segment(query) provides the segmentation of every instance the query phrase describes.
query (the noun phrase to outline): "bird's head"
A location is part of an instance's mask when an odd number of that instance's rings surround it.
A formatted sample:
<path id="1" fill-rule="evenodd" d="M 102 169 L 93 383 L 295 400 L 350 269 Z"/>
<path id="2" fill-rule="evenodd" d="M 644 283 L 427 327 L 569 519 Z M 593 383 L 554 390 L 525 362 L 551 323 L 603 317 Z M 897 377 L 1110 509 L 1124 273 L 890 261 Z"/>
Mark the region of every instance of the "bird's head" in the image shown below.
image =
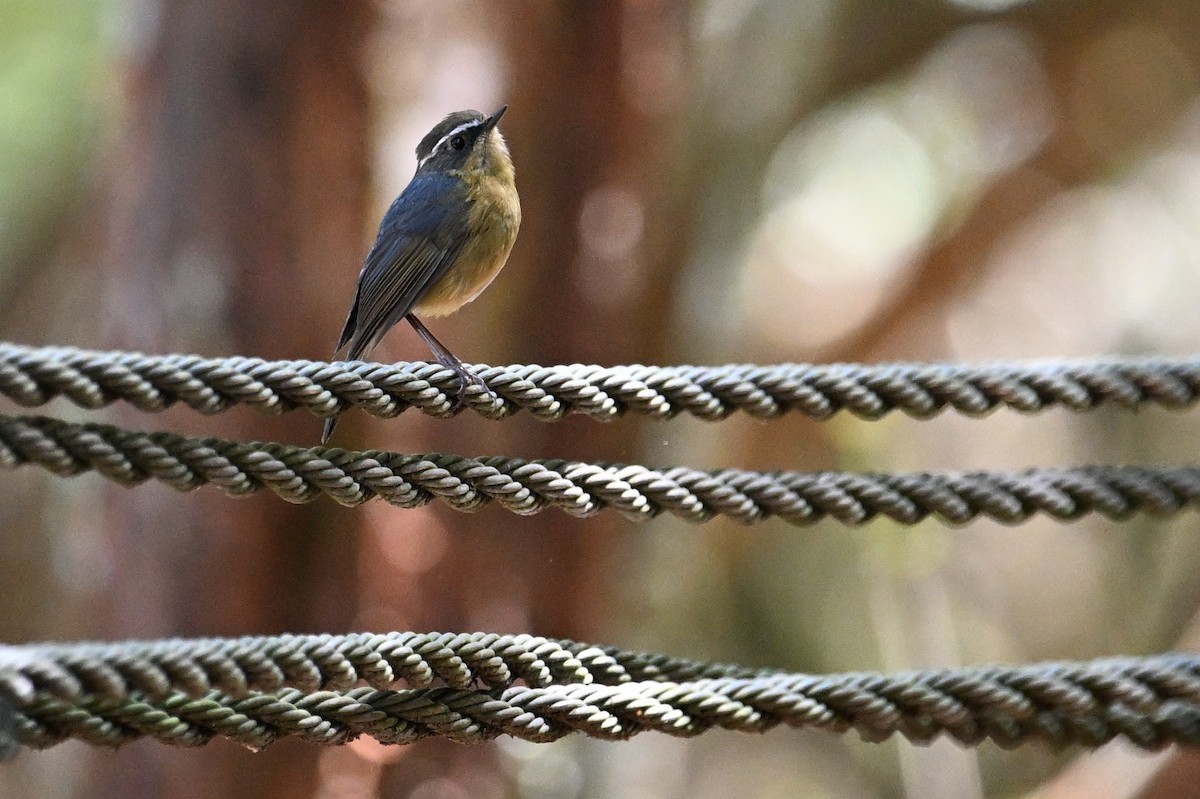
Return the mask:
<path id="1" fill-rule="evenodd" d="M 476 180 L 487 177 L 511 181 L 513 177 L 513 166 L 507 146 L 496 125 L 508 106 L 504 106 L 490 116 L 473 110 L 451 113 L 435 126 L 419 143 L 416 150 L 418 160 L 417 173 L 440 173 L 457 174 L 465 179 Z"/>

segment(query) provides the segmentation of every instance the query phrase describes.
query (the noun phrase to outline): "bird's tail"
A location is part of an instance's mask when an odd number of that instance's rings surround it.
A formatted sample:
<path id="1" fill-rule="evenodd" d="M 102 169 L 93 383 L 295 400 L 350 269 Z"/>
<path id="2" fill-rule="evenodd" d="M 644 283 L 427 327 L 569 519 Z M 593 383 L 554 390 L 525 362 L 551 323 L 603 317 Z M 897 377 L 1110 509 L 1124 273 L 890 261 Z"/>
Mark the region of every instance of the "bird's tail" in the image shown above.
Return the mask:
<path id="1" fill-rule="evenodd" d="M 324 425 L 321 440 L 322 445 L 327 444 L 340 418 L 340 411 L 339 413 L 326 419 Z M 352 310 L 350 319 L 340 338 L 338 345 L 333 354 L 333 358 L 337 359 L 339 353 L 345 345 L 347 340 L 352 332 L 350 322 L 353 320 L 354 314 Z M 357 357 L 354 353 L 353 346 L 347 360 L 353 360 Z"/>
<path id="2" fill-rule="evenodd" d="M 359 360 L 370 348 L 374 346 L 386 331 L 386 326 L 382 331 L 374 330 L 374 334 L 360 330 L 358 324 L 358 300 L 356 296 L 334 352 L 335 360 L 341 350 L 349 345 L 344 360 L 349 361 Z M 321 440 L 321 444 L 326 444 L 338 422 L 340 414 L 326 419 Z"/>
<path id="3" fill-rule="evenodd" d="M 340 415 L 327 418 L 325 421 L 321 441 L 322 445 L 327 444 L 339 420 Z"/>

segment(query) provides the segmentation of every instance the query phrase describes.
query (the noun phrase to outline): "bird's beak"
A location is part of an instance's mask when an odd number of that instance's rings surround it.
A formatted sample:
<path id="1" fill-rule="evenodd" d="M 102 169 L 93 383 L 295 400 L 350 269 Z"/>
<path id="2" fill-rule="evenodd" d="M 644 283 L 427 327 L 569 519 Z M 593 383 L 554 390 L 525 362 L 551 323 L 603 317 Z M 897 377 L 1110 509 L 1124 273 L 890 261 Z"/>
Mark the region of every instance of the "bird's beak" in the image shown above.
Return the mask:
<path id="1" fill-rule="evenodd" d="M 486 120 L 485 127 L 486 130 L 490 130 L 494 128 L 507 109 L 508 105 L 504 105 Z"/>

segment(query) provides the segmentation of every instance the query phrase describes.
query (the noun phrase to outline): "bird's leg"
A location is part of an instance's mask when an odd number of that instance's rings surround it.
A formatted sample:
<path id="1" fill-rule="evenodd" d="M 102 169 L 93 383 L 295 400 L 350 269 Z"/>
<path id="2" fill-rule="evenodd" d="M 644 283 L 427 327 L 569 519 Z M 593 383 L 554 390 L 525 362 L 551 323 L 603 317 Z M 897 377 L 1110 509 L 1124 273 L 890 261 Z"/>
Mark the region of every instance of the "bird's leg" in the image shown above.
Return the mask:
<path id="1" fill-rule="evenodd" d="M 436 338 L 413 313 L 409 313 L 404 317 L 430 348 L 436 360 L 443 366 L 453 371 L 460 378 L 460 385 L 458 393 L 458 400 L 460 404 L 464 403 L 469 386 L 475 385 L 487 392 L 487 387 L 483 380 L 466 367 L 452 352 L 442 344 Z"/>

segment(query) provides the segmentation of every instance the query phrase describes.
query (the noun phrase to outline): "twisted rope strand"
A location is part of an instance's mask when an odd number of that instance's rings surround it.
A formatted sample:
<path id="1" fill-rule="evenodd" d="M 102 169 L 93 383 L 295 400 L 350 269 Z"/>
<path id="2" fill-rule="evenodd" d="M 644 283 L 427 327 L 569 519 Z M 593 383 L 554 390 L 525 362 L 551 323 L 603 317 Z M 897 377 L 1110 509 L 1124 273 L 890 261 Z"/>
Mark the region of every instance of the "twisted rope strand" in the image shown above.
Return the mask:
<path id="1" fill-rule="evenodd" d="M 688 737 L 716 727 L 757 734 L 780 724 L 842 733 L 852 729 L 873 742 L 898 734 L 922 744 L 942 734 L 971 747 L 989 739 L 1006 748 L 1034 741 L 1095 747 L 1120 736 L 1147 750 L 1175 743 L 1200 744 L 1200 656 L 1190 654 L 885 674 L 802 675 L 679 660 L 663 656 L 525 636 L 393 633 L 6 647 L 0 650 L 0 698 L 12 707 L 16 742 L 39 749 L 73 737 L 98 745 L 117 745 L 146 736 L 177 745 L 200 745 L 219 735 L 257 749 L 289 734 L 313 743 L 340 744 L 366 734 L 386 743 L 410 743 L 436 734 L 462 742 L 480 742 L 505 734 L 533 741 L 550 741 L 575 732 L 607 740 L 624 739 L 648 729 Z M 387 684 L 402 678 L 408 689 L 388 689 Z M 435 671 L 444 686 L 429 687 Z"/>
<path id="2" fill-rule="evenodd" d="M 0 467 L 34 464 L 64 477 L 94 471 L 127 487 L 153 479 L 185 492 L 210 483 L 236 498 L 265 488 L 292 503 L 307 503 L 324 495 L 343 505 L 354 506 L 376 497 L 399 507 L 417 507 L 437 498 L 456 510 L 470 512 L 492 501 L 514 513 L 528 515 L 554 506 L 573 516 L 589 516 L 609 507 L 634 520 L 648 519 L 665 511 L 695 524 L 722 515 L 749 525 L 773 516 L 795 525 L 807 525 L 828 517 L 855 526 L 881 515 L 903 524 L 914 524 L 931 516 L 950 524 L 963 524 L 981 516 L 1014 525 L 1038 513 L 1066 521 L 1094 512 L 1118 520 L 1141 512 L 1165 517 L 1200 503 L 1200 467 L 1089 466 L 1064 469 L 1034 468 L 1019 472 L 996 472 L 881 474 L 766 472 L 732 469 L 704 471 L 681 467 L 663 469 L 566 461 L 383 452 L 190 438 L 164 432 L 146 433 L 97 424 L 76 424 L 48 418 L 0 415 Z"/>
<path id="3" fill-rule="evenodd" d="M 343 691 L 360 684 L 383 690 L 403 680 L 410 688 L 426 688 L 438 683 L 458 689 L 507 687 L 518 680 L 530 686 L 597 682 L 610 685 L 633 681 L 757 676 L 770 673 L 738 666 L 701 663 L 671 657 L 520 634 L 395 632 L 379 634 L 249 636 L 237 638 L 177 639 L 107 643 L 50 643 L 0 647 L 0 696 L 9 695 L 28 703 L 38 692 L 72 702 L 88 695 L 121 702 L 136 694 L 156 699 L 175 691 L 196 698 L 214 690 L 232 697 L 291 688 L 304 692 Z"/>
<path id="4" fill-rule="evenodd" d="M 706 420 L 720 420 L 738 411 L 765 420 L 793 412 L 824 420 L 842 409 L 865 419 L 877 419 L 895 410 L 923 419 L 948 408 L 975 417 L 1002 406 L 1029 413 L 1059 405 L 1081 412 L 1109 403 L 1128 408 L 1150 403 L 1178 409 L 1195 404 L 1200 394 L 1200 357 L 1036 361 L 965 366 L 945 364 L 817 365 L 798 364 L 653 367 L 640 365 L 605 367 L 578 364 L 546 367 L 536 365 L 472 366 L 488 388 L 472 390 L 465 405 L 488 419 L 502 419 L 522 410 L 548 422 L 581 413 L 603 422 L 630 413 L 665 419 L 684 413 Z M 154 356 L 131 352 L 102 352 L 59 347 L 36 348 L 0 342 L 0 393 L 25 407 L 38 407 L 61 395 L 82 408 L 96 409 L 120 400 L 152 413 L 181 402 L 204 414 L 217 414 L 238 403 L 270 415 L 299 408 L 325 418 L 355 406 L 374 416 L 392 418 L 410 407 L 441 418 L 457 413 L 458 378 L 443 366 L 421 362 L 386 364 L 358 362 L 269 361 L 247 357 L 209 358 L 187 355 Z"/>

